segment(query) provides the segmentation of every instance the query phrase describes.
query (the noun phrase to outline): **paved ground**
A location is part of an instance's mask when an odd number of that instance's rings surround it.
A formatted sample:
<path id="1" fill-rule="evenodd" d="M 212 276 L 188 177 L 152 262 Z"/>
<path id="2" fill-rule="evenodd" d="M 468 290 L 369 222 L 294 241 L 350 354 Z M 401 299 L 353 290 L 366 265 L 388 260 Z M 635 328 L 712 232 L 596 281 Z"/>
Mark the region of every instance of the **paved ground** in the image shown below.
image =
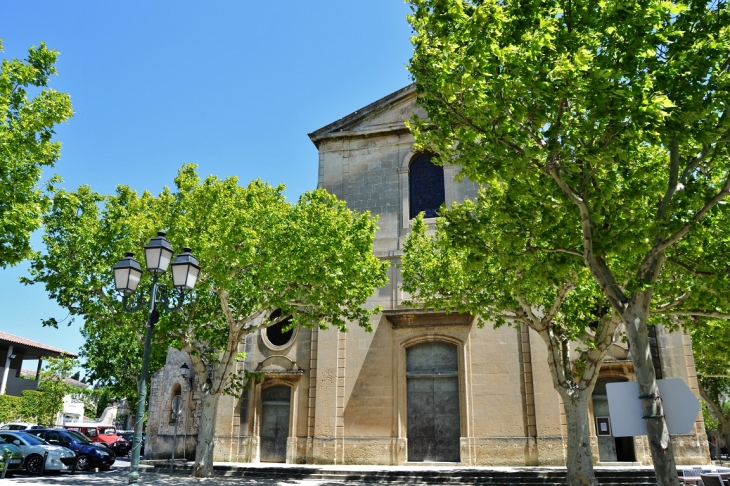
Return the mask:
<path id="1" fill-rule="evenodd" d="M 218 478 L 195 479 L 187 476 L 171 476 L 164 474 L 142 474 L 139 482 L 140 486 L 146 485 L 151 486 L 190 486 L 194 485 L 209 486 L 294 486 L 298 485 L 315 486 L 340 486 L 346 483 L 327 481 L 289 481 L 222 477 Z M 37 477 L 17 475 L 12 478 L 3 480 L 3 484 L 33 485 L 84 486 L 89 485 L 122 486 L 127 484 L 127 471 L 113 470 L 108 472 L 88 474 L 60 475 Z M 366 483 L 347 482 L 348 486 L 358 485 Z"/>
<path id="2" fill-rule="evenodd" d="M 103 472 L 78 473 L 72 474 L 65 472 L 47 475 L 41 477 L 25 475 L 24 473 L 17 473 L 13 477 L 2 480 L 2 485 L 32 485 L 85 486 L 89 485 L 122 486 L 127 484 L 127 478 L 129 462 L 118 458 L 111 471 Z M 172 476 L 160 473 L 142 473 L 139 482 L 140 486 L 190 486 L 194 485 L 209 486 L 295 486 L 299 485 L 314 486 L 340 486 L 345 483 L 332 481 L 289 481 L 226 477 L 199 479 L 189 477 L 187 472 L 183 475 L 176 474 Z M 358 482 L 348 482 L 347 486 L 358 486 Z"/>
<path id="3" fill-rule="evenodd" d="M 373 482 L 328 480 L 291 480 L 236 477 L 220 477 L 200 479 L 189 477 L 189 471 L 172 474 L 157 472 L 144 473 L 145 466 L 141 466 L 140 486 L 235 486 L 372 486 Z M 0 481 L 0 486 L 20 485 L 77 486 L 93 485 L 114 486 L 123 486 L 127 484 L 127 476 L 129 469 L 129 460 L 117 459 L 111 471 L 69 474 L 65 472 L 38 477 L 19 473 L 10 478 Z M 416 466 L 330 466 L 315 466 L 320 470 L 341 471 L 366 470 L 380 471 L 392 469 L 398 470 L 411 469 L 415 471 L 452 469 L 448 466 L 440 467 L 432 465 L 428 467 Z M 484 469 L 501 470 L 518 470 L 535 468 L 492 467 Z M 277 468 L 285 469 L 289 467 L 295 468 L 308 467 L 301 465 L 277 464 Z M 249 467 L 271 468 L 265 463 L 245 465 Z M 241 465 L 237 463 L 216 463 L 216 465 Z M 637 470 L 650 469 L 645 466 L 632 468 Z M 560 469 L 544 467 L 539 469 L 545 470 Z M 601 469 L 614 469 L 609 467 Z M 623 467 L 615 469 L 628 469 Z M 415 482 L 412 486 L 418 486 Z"/>

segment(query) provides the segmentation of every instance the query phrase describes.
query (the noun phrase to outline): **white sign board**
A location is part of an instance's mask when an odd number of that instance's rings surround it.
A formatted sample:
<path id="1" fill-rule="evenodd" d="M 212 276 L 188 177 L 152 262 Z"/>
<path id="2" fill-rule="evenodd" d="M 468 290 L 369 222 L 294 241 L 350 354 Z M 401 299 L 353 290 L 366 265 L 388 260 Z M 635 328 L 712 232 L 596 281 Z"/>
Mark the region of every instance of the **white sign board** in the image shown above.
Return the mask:
<path id="1" fill-rule="evenodd" d="M 641 406 L 642 399 L 639 399 L 638 384 L 634 382 L 607 383 L 606 387 L 612 432 L 613 437 L 641 436 L 647 434 L 646 425 L 646 420 L 658 420 L 656 419 L 642 419 L 643 414 Z M 673 378 L 671 379 L 657 380 L 666 422 L 670 434 L 686 434 L 690 433 L 700 410 L 700 403 L 681 378 Z"/>

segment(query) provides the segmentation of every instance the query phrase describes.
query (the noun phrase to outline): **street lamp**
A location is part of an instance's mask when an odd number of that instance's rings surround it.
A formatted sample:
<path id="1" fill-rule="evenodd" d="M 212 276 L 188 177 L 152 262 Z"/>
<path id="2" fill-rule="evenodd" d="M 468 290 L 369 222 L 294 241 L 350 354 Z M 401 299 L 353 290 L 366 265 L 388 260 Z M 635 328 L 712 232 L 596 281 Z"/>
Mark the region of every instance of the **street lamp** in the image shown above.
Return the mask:
<path id="1" fill-rule="evenodd" d="M 193 377 L 190 373 L 190 369 L 187 364 L 188 363 L 183 363 L 183 364 L 180 368 L 180 372 L 182 379 L 183 377 L 188 384 L 189 384 L 190 388 L 191 391 L 192 389 Z"/>
<path id="2" fill-rule="evenodd" d="M 147 389 L 146 384 L 151 346 L 152 329 L 159 319 L 158 307 L 170 312 L 181 310 L 184 301 L 185 291 L 193 289 L 199 275 L 200 267 L 190 248 L 184 248 L 184 252 L 176 257 L 172 263 L 173 285 L 176 290 L 172 291 L 158 283 L 158 278 L 166 272 L 173 254 L 172 248 L 164 232 L 158 232 L 158 236 L 154 238 L 144 247 L 147 270 L 153 275 L 149 290 L 149 297 L 140 296 L 133 302 L 129 302 L 141 280 L 142 272 L 140 264 L 134 258 L 134 253 L 127 253 L 113 269 L 116 290 L 123 294 L 122 305 L 124 312 L 133 313 L 147 306 L 148 310 L 141 379 L 139 383 L 138 400 L 133 441 L 132 456 L 128 484 L 137 484 L 139 477 L 139 464 L 145 401 Z"/>

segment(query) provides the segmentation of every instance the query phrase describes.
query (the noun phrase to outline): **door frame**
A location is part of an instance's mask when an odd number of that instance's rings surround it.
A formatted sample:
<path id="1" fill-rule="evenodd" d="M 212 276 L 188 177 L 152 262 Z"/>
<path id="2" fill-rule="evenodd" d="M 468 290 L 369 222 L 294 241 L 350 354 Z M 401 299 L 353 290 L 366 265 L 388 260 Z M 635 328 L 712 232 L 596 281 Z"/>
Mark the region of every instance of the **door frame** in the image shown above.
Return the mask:
<path id="1" fill-rule="evenodd" d="M 599 372 L 599 376 L 596 380 L 606 379 L 610 380 L 609 383 L 616 382 L 624 382 L 635 381 L 635 376 L 633 372 L 633 365 L 628 366 L 624 363 L 604 363 Z M 600 453 L 599 438 L 596 427 L 596 415 L 595 415 L 593 394 L 595 393 L 595 388 L 591 395 L 588 408 L 589 426 L 589 433 L 596 438 L 596 447 L 595 452 L 598 462 L 606 462 L 601 460 Z M 634 461 L 619 461 L 617 457 L 617 462 L 625 462 L 629 463 L 638 461 L 638 453 L 636 445 L 636 436 L 632 436 L 629 441 L 625 441 L 626 443 L 630 442 L 633 449 Z M 617 437 L 610 436 L 616 441 Z"/>
<path id="2" fill-rule="evenodd" d="M 296 451 L 292 450 L 293 444 L 292 438 L 295 437 L 295 432 L 297 429 L 298 409 L 297 405 L 299 392 L 298 379 L 290 379 L 282 377 L 267 377 L 263 382 L 257 383 L 252 391 L 253 395 L 252 399 L 255 404 L 252 411 L 251 423 L 253 428 L 252 433 L 256 438 L 256 445 L 252 462 L 261 462 L 261 430 L 263 415 L 263 399 L 262 397 L 264 389 L 276 386 L 286 386 L 290 388 L 289 428 L 287 438 L 287 446 L 285 463 L 290 463 L 295 455 Z"/>
<path id="3" fill-rule="evenodd" d="M 464 462 L 465 459 L 461 444 L 461 439 L 471 436 L 470 423 L 468 415 L 471 408 L 469 400 L 467 372 L 468 371 L 467 348 L 465 341 L 455 336 L 444 333 L 429 333 L 409 337 L 401 341 L 394 349 L 397 354 L 395 361 L 394 373 L 395 403 L 394 426 L 397 438 L 407 440 L 408 436 L 407 411 L 407 392 L 406 355 L 408 348 L 424 343 L 439 341 L 455 345 L 457 349 L 459 400 L 460 428 L 460 463 Z M 399 459 L 399 463 L 408 462 L 407 445 L 403 451 L 404 456 Z"/>

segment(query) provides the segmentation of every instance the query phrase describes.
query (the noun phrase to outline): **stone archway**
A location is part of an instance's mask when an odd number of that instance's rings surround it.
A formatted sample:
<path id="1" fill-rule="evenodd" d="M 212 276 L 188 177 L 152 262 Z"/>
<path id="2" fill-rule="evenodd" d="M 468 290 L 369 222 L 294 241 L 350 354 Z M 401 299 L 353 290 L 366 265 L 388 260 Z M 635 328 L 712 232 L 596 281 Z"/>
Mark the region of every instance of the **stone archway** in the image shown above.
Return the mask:
<path id="1" fill-rule="evenodd" d="M 461 433 L 460 418 L 457 346 L 443 341 L 432 341 L 414 345 L 406 350 L 407 412 L 408 462 L 460 462 L 460 439 Z"/>

